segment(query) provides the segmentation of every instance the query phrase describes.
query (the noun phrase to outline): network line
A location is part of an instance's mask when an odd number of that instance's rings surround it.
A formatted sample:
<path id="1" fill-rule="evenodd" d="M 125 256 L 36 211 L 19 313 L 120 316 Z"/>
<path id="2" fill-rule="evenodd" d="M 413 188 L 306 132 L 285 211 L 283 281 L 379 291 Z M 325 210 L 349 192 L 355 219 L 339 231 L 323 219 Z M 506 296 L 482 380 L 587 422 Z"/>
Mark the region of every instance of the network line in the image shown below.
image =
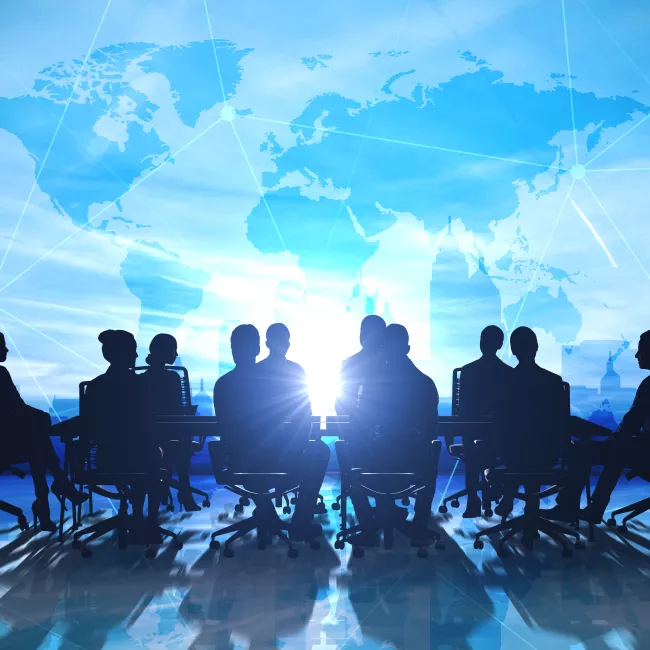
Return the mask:
<path id="1" fill-rule="evenodd" d="M 548 165 L 541 163 L 497 156 L 486 154 L 420 143 L 416 143 L 400 140 L 368 135 L 340 130 L 335 128 L 321 127 L 313 125 L 306 125 L 294 122 L 289 122 L 267 118 L 262 118 L 250 115 L 243 115 L 241 118 L 265 123 L 276 124 L 293 128 L 297 128 L 355 137 L 382 142 L 432 150 L 506 162 L 516 164 L 527 165 L 542 168 L 545 170 L 552 169 L 560 171 L 566 171 L 565 169 L 556 165 Z"/>
<path id="2" fill-rule="evenodd" d="M 630 168 L 613 168 L 591 169 L 585 170 L 589 173 L 619 172 L 649 171 L 650 171 L 650 167 L 634 167 Z"/>
<path id="3" fill-rule="evenodd" d="M 20 215 L 6 248 L 2 259 L 0 262 L 0 272 L 2 271 L 9 252 L 13 245 L 14 241 L 32 197 L 48 159 L 51 151 L 67 112 L 80 80 L 85 70 L 89 58 L 112 1 L 108 1 L 85 57 L 82 65 L 69 96 L 66 102 L 40 167 L 36 174 L 36 176 Z"/>
<path id="4" fill-rule="evenodd" d="M 44 337 L 49 341 L 80 359 L 90 365 L 100 370 L 103 370 L 103 368 L 79 354 L 35 327 L 24 321 L 10 312 L 0 307 L 0 312 L 8 316 L 22 325 Z"/>
<path id="5" fill-rule="evenodd" d="M 570 58 L 568 40 L 568 36 L 565 6 L 565 0 L 561 0 L 564 31 L 565 48 L 567 65 L 567 73 L 570 103 L 573 134 L 575 153 L 575 163 L 579 164 L 577 139 L 575 117 L 573 94 L 573 90 L 571 74 Z"/>
<path id="6" fill-rule="evenodd" d="M 647 278 L 650 280 L 650 273 L 648 272 L 639 258 L 631 247 L 627 240 L 614 221 L 600 200 L 586 180 L 583 178 L 583 182 L 594 199 L 610 223 L 624 243 L 627 248 Z"/>
<path id="7" fill-rule="evenodd" d="M 125 196 L 142 184 L 166 165 L 173 160 L 182 152 L 206 134 L 223 120 L 219 118 L 190 140 L 143 177 L 129 186 L 124 192 L 83 224 L 77 228 L 26 268 L 12 279 L 0 288 L 1 293 L 35 267 L 42 261 L 48 257 L 65 243 L 79 232 L 84 229 L 110 208 L 120 201 Z"/>
<path id="8" fill-rule="evenodd" d="M 40 383 L 31 369 L 31 368 L 23 356 L 8 330 L 2 321 L 0 321 L 0 327 L 19 356 L 23 364 L 35 383 L 41 393 L 54 413 L 57 419 L 60 420 L 59 416 L 48 396 L 47 396 Z"/>
<path id="9" fill-rule="evenodd" d="M 536 268 L 525 293 L 513 324 L 510 329 L 511 333 L 516 327 L 525 305 L 528 297 L 537 278 L 541 266 L 549 248 L 555 232 L 575 184 L 575 179 L 574 179 L 562 203 L 559 211 L 542 253 L 538 262 Z M 505 348 L 502 352 L 502 357 L 505 352 Z"/>
<path id="10" fill-rule="evenodd" d="M 588 161 L 583 164 L 587 168 L 597 159 L 628 135 L 630 133 L 640 126 L 650 118 L 650 113 L 637 122 L 628 130 L 608 145 Z"/>
<path id="11" fill-rule="evenodd" d="M 284 251 L 288 250 L 285 243 L 271 209 L 268 203 L 264 192 L 258 180 L 252 165 L 233 121 L 234 114 L 229 113 L 228 121 L 230 121 L 233 131 L 256 186 L 260 194 L 261 199 L 266 208 L 273 226 L 279 239 Z M 212 44 L 222 95 L 224 106 L 228 109 L 228 104 L 220 66 L 214 38 L 207 0 L 204 0 L 204 4 L 209 33 Z"/>

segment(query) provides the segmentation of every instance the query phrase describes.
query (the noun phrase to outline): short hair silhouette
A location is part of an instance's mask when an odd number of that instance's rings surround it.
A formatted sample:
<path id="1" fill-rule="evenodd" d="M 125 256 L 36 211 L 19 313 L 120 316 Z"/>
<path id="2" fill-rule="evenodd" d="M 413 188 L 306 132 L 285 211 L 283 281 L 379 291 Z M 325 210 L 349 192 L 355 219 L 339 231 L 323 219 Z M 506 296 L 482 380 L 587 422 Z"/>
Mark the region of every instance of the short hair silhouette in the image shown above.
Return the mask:
<path id="1" fill-rule="evenodd" d="M 638 361 L 640 369 L 650 370 L 650 329 L 640 335 L 638 348 L 635 357 Z"/>
<path id="2" fill-rule="evenodd" d="M 242 324 L 234 328 L 231 334 L 230 342 L 233 359 L 236 364 L 248 361 L 253 363 L 260 352 L 260 337 L 259 332 L 256 327 L 251 324 Z"/>
<path id="3" fill-rule="evenodd" d="M 266 344 L 270 352 L 274 354 L 286 355 L 287 352 L 290 346 L 290 333 L 288 327 L 282 323 L 274 323 L 267 328 L 266 335 Z"/>
<path id="4" fill-rule="evenodd" d="M 149 346 L 150 353 L 146 359 L 146 363 L 150 365 L 154 362 L 158 361 L 165 364 L 169 365 L 173 363 L 177 357 L 177 342 L 174 336 L 166 333 L 161 333 L 154 336 Z"/>
<path id="5" fill-rule="evenodd" d="M 407 330 L 402 324 L 391 324 L 385 329 L 384 345 L 387 355 L 393 357 L 409 355 L 408 354 L 410 350 L 409 339 L 409 335 Z"/>
<path id="6" fill-rule="evenodd" d="M 480 348 L 482 353 L 487 354 L 495 354 L 503 346 L 504 340 L 504 334 L 500 327 L 494 325 L 486 326 L 481 333 L 480 340 Z"/>
<path id="7" fill-rule="evenodd" d="M 538 342 L 537 337 L 533 330 L 527 327 L 523 326 L 514 330 L 510 337 L 510 345 L 512 352 L 519 360 L 523 359 L 534 359 L 538 350 Z"/>
<path id="8" fill-rule="evenodd" d="M 99 334 L 98 339 L 102 345 L 102 352 L 104 359 L 111 364 L 124 365 L 128 367 L 133 367 L 137 358 L 137 344 L 134 336 L 129 332 L 122 330 L 106 330 Z"/>
<path id="9" fill-rule="evenodd" d="M 376 345 L 380 344 L 386 329 L 386 322 L 382 317 L 373 314 L 365 316 L 361 323 L 360 332 L 360 342 L 362 347 Z"/>

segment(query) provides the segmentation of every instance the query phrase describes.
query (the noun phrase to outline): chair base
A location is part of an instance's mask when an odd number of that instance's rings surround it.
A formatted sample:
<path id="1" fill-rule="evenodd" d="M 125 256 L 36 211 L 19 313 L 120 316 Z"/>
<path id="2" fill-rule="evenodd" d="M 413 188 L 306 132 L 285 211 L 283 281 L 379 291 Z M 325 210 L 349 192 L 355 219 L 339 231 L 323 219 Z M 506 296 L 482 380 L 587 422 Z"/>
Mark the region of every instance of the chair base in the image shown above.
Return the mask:
<path id="1" fill-rule="evenodd" d="M 29 524 L 22 510 L 16 506 L 4 501 L 0 500 L 0 511 L 4 512 L 10 515 L 17 517 L 17 522 L 22 532 L 29 528 Z"/>
<path id="2" fill-rule="evenodd" d="M 535 539 L 539 538 L 541 531 L 562 546 L 562 554 L 566 557 L 570 557 L 574 548 L 582 550 L 585 544 L 580 540 L 580 533 L 574 529 L 542 517 L 538 511 L 533 513 L 526 513 L 479 532 L 475 538 L 474 546 L 477 550 L 483 548 L 481 537 L 488 536 L 498 532 L 504 533 L 498 543 L 497 552 L 500 556 L 506 553 L 506 542 L 518 533 L 522 533 L 522 543 L 525 548 L 532 548 Z M 576 540 L 573 549 L 569 540 L 570 536 Z"/>
<path id="3" fill-rule="evenodd" d="M 626 513 L 627 515 L 620 524 L 621 529 L 626 530 L 627 526 L 626 525 L 628 521 L 650 510 L 650 499 L 649 497 L 612 512 L 610 518 L 607 522 L 607 526 L 614 527 L 617 525 L 616 521 L 616 517 Z"/>

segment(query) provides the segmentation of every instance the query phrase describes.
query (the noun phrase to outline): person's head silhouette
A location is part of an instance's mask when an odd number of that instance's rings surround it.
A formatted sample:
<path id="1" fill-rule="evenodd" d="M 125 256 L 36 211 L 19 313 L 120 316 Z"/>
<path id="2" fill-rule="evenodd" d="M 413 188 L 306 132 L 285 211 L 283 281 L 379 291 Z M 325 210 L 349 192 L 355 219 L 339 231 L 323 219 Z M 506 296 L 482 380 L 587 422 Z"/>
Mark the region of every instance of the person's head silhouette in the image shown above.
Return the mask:
<path id="1" fill-rule="evenodd" d="M 497 326 L 493 325 L 489 325 L 481 331 L 480 344 L 480 348 L 483 355 L 488 356 L 495 356 L 497 352 L 502 346 L 504 342 L 504 332 Z"/>
<path id="2" fill-rule="evenodd" d="M 375 315 L 367 315 L 362 321 L 360 329 L 360 343 L 363 349 L 372 352 L 380 350 L 384 342 L 384 337 L 386 330 L 386 323 L 382 317 Z"/>
<path id="3" fill-rule="evenodd" d="M 105 359 L 113 368 L 128 369 L 135 367 L 137 356 L 137 344 L 134 336 L 129 332 L 122 330 L 106 330 L 99 335 L 98 339 L 102 344 L 102 353 Z"/>
<path id="4" fill-rule="evenodd" d="M 650 330 L 641 334 L 637 352 L 635 356 L 637 358 L 638 364 L 640 369 L 650 370 Z"/>
<path id="5" fill-rule="evenodd" d="M 234 328 L 231 334 L 231 346 L 232 356 L 236 366 L 243 366 L 255 364 L 256 359 L 260 352 L 260 336 L 257 328 L 250 324 L 243 324 Z"/>
<path id="6" fill-rule="evenodd" d="M 403 325 L 397 324 L 391 324 L 385 329 L 384 344 L 384 352 L 388 362 L 393 362 L 401 360 L 407 357 L 410 351 L 409 336 L 407 329 Z"/>
<path id="7" fill-rule="evenodd" d="M 510 337 L 510 345 L 513 355 L 518 359 L 519 363 L 529 364 L 534 363 L 538 348 L 538 341 L 535 333 L 528 327 L 522 326 L 514 330 Z"/>
<path id="8" fill-rule="evenodd" d="M 177 358 L 177 340 L 170 334 L 161 333 L 156 335 L 152 340 L 149 347 L 149 354 L 146 359 L 146 363 L 151 366 L 157 366 L 172 365 Z"/>
<path id="9" fill-rule="evenodd" d="M 269 350 L 270 356 L 280 358 L 285 358 L 290 346 L 290 332 L 286 325 L 279 323 L 274 323 L 266 330 L 266 345 Z"/>
<path id="10" fill-rule="evenodd" d="M 0 333 L 0 363 L 6 361 L 8 353 L 8 347 L 7 349 L 5 338 L 3 333 Z"/>

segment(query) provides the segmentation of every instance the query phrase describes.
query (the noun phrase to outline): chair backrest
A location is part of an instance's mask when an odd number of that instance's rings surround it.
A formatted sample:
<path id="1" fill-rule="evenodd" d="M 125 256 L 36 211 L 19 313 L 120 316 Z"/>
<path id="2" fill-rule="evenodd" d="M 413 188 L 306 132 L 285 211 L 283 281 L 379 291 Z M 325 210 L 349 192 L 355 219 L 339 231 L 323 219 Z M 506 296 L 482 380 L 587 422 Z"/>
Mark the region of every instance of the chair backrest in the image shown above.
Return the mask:
<path id="1" fill-rule="evenodd" d="M 461 368 L 457 368 L 453 370 L 452 389 L 452 416 L 460 416 L 460 390 Z"/>
<path id="2" fill-rule="evenodd" d="M 182 405 L 185 411 L 190 414 L 194 414 L 192 408 L 191 387 L 187 368 L 182 366 L 165 366 L 166 370 L 175 371 L 180 375 L 181 385 L 181 395 Z M 139 366 L 134 368 L 135 373 L 145 372 L 150 369 L 150 366 Z"/>

